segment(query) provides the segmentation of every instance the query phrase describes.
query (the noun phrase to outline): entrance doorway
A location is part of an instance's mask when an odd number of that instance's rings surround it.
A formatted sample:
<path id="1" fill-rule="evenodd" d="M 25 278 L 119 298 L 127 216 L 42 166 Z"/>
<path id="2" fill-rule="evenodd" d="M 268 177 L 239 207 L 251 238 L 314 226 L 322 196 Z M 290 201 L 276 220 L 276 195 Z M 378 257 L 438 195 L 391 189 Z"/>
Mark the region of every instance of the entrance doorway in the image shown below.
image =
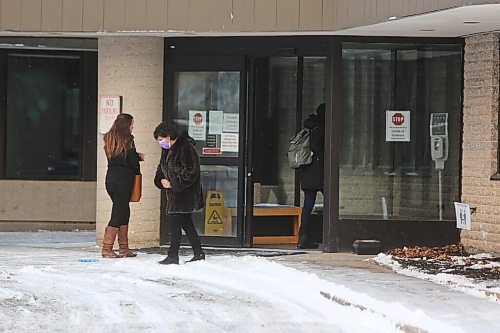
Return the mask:
<path id="1" fill-rule="evenodd" d="M 247 126 L 250 139 L 248 167 L 247 192 L 247 207 L 253 207 L 253 213 L 247 211 L 247 228 L 254 244 L 269 244 L 296 243 L 303 199 L 303 194 L 300 189 L 299 172 L 290 168 L 287 159 L 287 153 L 290 137 L 302 128 L 303 121 L 325 100 L 325 57 L 275 56 L 271 57 L 253 57 L 249 59 L 249 88 L 248 105 L 249 121 Z M 323 196 L 319 193 L 312 218 L 313 235 L 316 242 L 321 242 Z"/>
<path id="2" fill-rule="evenodd" d="M 189 133 L 195 140 L 201 163 L 201 179 L 206 207 L 193 213 L 193 220 L 204 246 L 252 246 L 256 244 L 295 244 L 297 240 L 303 196 L 300 190 L 298 174 L 288 166 L 287 157 L 288 141 L 302 126 L 303 120 L 325 100 L 325 75 L 326 59 L 324 50 L 325 44 L 311 39 L 302 39 L 292 48 L 288 46 L 298 41 L 283 37 L 273 43 L 268 39 L 205 39 L 171 39 L 166 42 L 165 63 L 164 119 Z M 320 242 L 322 226 L 322 209 L 323 198 L 319 194 L 313 218 L 315 237 Z M 160 244 L 170 243 L 168 216 L 162 215 Z"/>

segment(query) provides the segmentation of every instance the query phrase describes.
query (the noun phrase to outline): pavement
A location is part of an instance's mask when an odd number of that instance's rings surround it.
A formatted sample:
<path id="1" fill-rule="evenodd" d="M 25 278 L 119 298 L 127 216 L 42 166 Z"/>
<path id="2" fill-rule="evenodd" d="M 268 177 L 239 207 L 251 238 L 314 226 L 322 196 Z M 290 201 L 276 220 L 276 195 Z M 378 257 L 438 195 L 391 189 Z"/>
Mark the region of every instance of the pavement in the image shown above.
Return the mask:
<path id="1" fill-rule="evenodd" d="M 303 251 L 297 255 L 294 251 L 279 249 L 223 249 L 211 248 L 209 254 L 214 255 L 240 254 L 257 255 L 267 252 L 274 254 L 266 259 L 295 269 L 304 272 L 316 275 L 323 280 L 332 282 L 389 304 L 398 303 L 417 312 L 420 311 L 439 321 L 455 325 L 465 332 L 500 332 L 500 304 L 491 300 L 467 294 L 443 285 L 395 273 L 370 261 L 373 256 L 361 255 L 350 253 L 323 253 L 319 251 Z M 35 247 L 57 249 L 78 249 L 85 252 L 94 252 L 98 251 L 95 245 L 95 234 L 91 232 L 81 232 L 59 233 L 54 232 L 40 237 L 40 233 L 0 233 L 0 247 L 3 253 L 11 247 Z M 343 305 L 366 309 L 366 304 L 355 304 L 347 302 L 332 295 L 324 295 L 328 298 Z M 163 253 L 165 248 L 158 248 L 158 253 Z M 413 332 L 411 328 L 401 330 L 407 332 Z M 287 255 L 274 255 L 280 251 Z"/>
<path id="2" fill-rule="evenodd" d="M 462 328 L 466 332 L 500 332 L 500 303 L 484 298 L 476 297 L 454 289 L 428 281 L 402 275 L 369 261 L 374 256 L 358 255 L 351 253 L 324 253 L 316 251 L 311 251 L 305 254 L 272 258 L 270 259 L 294 268 L 316 274 L 322 279 L 337 283 L 385 302 L 396 302 L 416 311 L 423 311 L 438 320 L 453 323 Z M 352 304 L 361 306 L 364 304 Z"/>

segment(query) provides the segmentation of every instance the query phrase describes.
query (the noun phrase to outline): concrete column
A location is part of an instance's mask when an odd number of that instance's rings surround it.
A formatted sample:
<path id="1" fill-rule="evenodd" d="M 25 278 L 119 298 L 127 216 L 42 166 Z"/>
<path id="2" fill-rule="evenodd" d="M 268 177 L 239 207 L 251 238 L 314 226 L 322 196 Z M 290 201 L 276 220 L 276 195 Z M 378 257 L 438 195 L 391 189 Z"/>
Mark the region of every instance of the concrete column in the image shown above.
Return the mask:
<path id="1" fill-rule="evenodd" d="M 141 163 L 141 171 L 143 175 L 143 183 L 142 198 L 139 203 L 131 203 L 131 215 L 129 227 L 129 239 L 131 247 L 159 246 L 160 213 L 160 191 L 153 185 L 153 180 L 160 154 L 160 149 L 152 134 L 155 127 L 162 119 L 164 38 L 156 37 L 100 37 L 98 43 L 98 75 L 99 79 L 98 96 L 123 95 L 123 112 L 134 116 L 134 134 L 137 151 L 146 154 L 145 161 Z M 103 149 L 102 134 L 98 134 L 97 166 L 97 202 L 96 215 L 97 243 L 101 244 L 104 229 L 109 221 L 111 210 L 111 201 L 105 190 L 105 177 L 107 166 L 107 162 Z"/>

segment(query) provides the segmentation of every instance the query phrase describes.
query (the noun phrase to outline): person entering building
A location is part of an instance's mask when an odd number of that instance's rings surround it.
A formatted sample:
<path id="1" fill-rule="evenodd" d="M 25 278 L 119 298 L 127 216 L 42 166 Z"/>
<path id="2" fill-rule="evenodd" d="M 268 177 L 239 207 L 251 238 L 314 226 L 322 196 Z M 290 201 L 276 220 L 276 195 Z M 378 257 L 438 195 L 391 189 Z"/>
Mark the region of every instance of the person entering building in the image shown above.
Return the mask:
<path id="1" fill-rule="evenodd" d="M 311 236 L 310 216 L 316 201 L 316 196 L 318 191 L 323 194 L 324 168 L 324 149 L 325 127 L 325 104 L 323 103 L 316 108 L 316 114 L 311 114 L 304 122 L 304 127 L 311 131 L 310 143 L 310 147 L 313 154 L 311 163 L 300 167 L 300 179 L 301 187 L 304 192 L 304 201 L 301 218 L 301 225 L 299 231 L 299 238 L 297 246 L 298 249 L 307 249 L 318 248 L 318 244 L 313 242 Z"/>

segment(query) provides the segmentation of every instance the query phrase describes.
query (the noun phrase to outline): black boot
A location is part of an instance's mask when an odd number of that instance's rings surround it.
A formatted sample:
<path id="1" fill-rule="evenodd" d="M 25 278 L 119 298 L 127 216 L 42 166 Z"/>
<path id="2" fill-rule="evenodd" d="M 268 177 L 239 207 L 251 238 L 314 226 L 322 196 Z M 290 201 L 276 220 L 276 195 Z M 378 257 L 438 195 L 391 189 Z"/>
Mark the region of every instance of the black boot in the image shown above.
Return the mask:
<path id="1" fill-rule="evenodd" d="M 205 260 L 205 255 L 202 251 L 201 253 L 197 254 L 194 255 L 192 259 L 191 259 L 186 262 L 193 262 L 203 260 Z"/>
<path id="2" fill-rule="evenodd" d="M 160 264 L 165 265 L 175 264 L 178 265 L 179 263 L 179 257 L 177 256 L 178 257 L 171 256 L 167 256 L 166 258 L 161 261 L 157 262 Z"/>
<path id="3" fill-rule="evenodd" d="M 318 243 L 314 243 L 311 241 L 310 240 L 308 236 L 302 235 L 300 237 L 299 235 L 299 240 L 297 244 L 297 249 L 316 249 L 320 246 L 319 245 Z"/>

